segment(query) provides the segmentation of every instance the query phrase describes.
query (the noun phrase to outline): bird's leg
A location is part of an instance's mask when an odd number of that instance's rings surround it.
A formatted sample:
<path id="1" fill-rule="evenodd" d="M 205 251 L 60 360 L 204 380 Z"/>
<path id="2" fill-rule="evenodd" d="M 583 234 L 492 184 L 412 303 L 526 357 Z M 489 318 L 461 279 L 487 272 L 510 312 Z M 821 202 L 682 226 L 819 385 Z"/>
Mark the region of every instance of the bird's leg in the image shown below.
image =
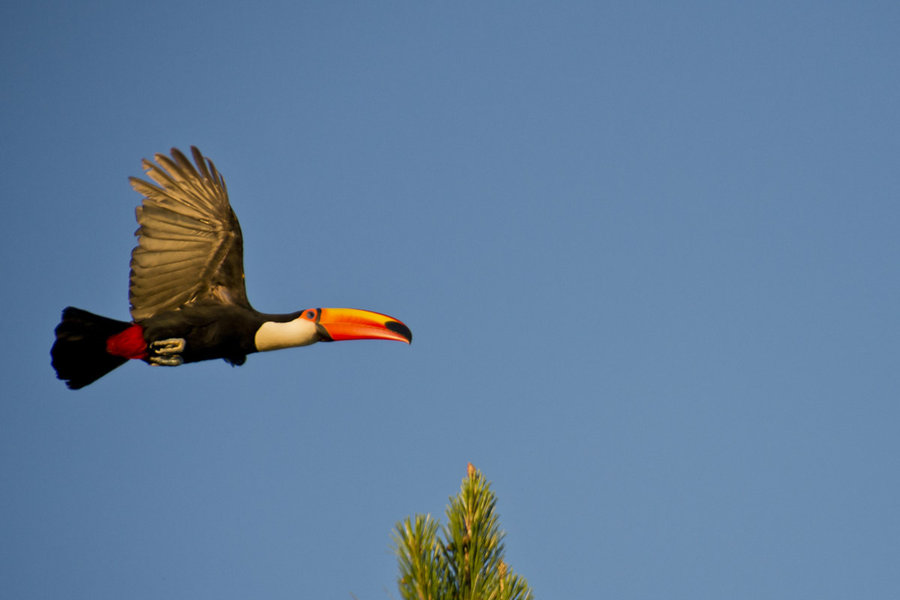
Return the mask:
<path id="1" fill-rule="evenodd" d="M 157 340 L 150 343 L 149 346 L 151 353 L 147 360 L 153 365 L 166 366 L 178 366 L 183 363 L 183 359 L 180 354 L 185 349 L 185 342 L 184 338 L 168 338 L 170 339 Z"/>

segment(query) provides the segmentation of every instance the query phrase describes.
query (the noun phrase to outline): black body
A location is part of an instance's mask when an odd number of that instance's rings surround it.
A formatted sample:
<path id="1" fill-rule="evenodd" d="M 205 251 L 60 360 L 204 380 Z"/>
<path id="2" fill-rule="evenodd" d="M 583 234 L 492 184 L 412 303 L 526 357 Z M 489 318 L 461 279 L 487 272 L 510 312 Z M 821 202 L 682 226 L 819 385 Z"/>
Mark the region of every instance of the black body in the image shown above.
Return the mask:
<path id="1" fill-rule="evenodd" d="M 179 310 L 165 312 L 137 322 L 144 330 L 143 335 L 149 346 L 152 342 L 174 338 L 185 339 L 185 348 L 181 355 L 184 363 L 215 359 L 223 359 L 233 365 L 243 365 L 247 355 L 257 351 L 254 342 L 256 331 L 265 321 L 286 322 L 297 318 L 302 312 L 280 315 L 265 314 L 238 306 L 211 303 L 187 306 Z M 151 355 L 153 348 L 147 348 Z"/>

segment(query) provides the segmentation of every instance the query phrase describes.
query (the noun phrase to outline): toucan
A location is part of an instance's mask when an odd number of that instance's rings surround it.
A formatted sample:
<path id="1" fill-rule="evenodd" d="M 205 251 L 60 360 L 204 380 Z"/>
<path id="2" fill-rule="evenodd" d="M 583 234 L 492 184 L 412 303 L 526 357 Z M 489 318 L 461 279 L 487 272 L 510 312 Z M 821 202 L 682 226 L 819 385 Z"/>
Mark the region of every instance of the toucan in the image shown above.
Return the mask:
<path id="1" fill-rule="evenodd" d="M 225 182 L 211 160 L 192 146 L 193 164 L 179 149 L 171 149 L 171 157 L 155 154 L 156 164 L 145 159 L 141 162 L 150 181 L 129 177 L 132 187 L 144 197 L 136 210 L 138 242 L 131 255 L 129 297 L 132 321 L 115 320 L 72 307 L 64 308 L 51 351 L 53 369 L 70 389 L 81 389 L 133 358 L 153 365 L 168 366 L 220 358 L 233 365 L 242 365 L 250 353 L 342 340 L 381 339 L 411 343 L 412 332 L 403 322 L 382 313 L 346 308 L 311 308 L 285 314 L 265 314 L 253 309 L 247 298 L 243 265 L 243 243 L 240 225 L 230 204 Z"/>

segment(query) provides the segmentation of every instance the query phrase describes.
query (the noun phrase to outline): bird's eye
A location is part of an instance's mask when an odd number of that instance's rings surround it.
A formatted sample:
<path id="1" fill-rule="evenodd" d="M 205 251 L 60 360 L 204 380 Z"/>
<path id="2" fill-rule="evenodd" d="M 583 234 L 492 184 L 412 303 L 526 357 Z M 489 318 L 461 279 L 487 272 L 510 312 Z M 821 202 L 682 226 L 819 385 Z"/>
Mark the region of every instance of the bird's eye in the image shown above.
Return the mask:
<path id="1" fill-rule="evenodd" d="M 315 311 L 312 310 L 308 310 L 306 313 L 305 317 L 311 320 L 315 318 Z"/>

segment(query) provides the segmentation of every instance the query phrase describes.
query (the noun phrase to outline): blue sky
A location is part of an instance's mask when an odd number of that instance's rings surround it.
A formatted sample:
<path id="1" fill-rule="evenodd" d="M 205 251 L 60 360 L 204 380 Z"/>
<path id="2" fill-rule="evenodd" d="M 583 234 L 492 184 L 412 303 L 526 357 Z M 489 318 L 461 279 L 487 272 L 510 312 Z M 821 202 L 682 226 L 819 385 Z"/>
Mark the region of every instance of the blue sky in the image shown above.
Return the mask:
<path id="1" fill-rule="evenodd" d="M 9 598 L 398 598 L 390 533 L 395 522 L 413 513 L 441 514 L 472 461 L 494 484 L 511 564 L 542 598 L 895 598 L 900 596 L 900 403 L 900 279 L 900 76 L 900 9 L 891 2 L 483 3 L 98 3 L 9 3 L 0 9 L 0 170 L 4 181 L 3 259 L 0 434 L 0 589 Z M 171 369 L 129 364 L 80 392 L 70 392 L 52 374 L 48 354 L 60 310 L 68 304 L 124 320 L 128 316 L 127 279 L 137 196 L 126 182 L 146 156 L 194 144 L 212 158 L 223 173 L 244 232 L 248 295 L 258 309 L 278 313 L 319 306 L 350 306 L 385 312 L 406 321 L 416 336 L 412 346 L 383 342 L 338 343 L 252 356 L 238 369 L 219 361 Z"/>

